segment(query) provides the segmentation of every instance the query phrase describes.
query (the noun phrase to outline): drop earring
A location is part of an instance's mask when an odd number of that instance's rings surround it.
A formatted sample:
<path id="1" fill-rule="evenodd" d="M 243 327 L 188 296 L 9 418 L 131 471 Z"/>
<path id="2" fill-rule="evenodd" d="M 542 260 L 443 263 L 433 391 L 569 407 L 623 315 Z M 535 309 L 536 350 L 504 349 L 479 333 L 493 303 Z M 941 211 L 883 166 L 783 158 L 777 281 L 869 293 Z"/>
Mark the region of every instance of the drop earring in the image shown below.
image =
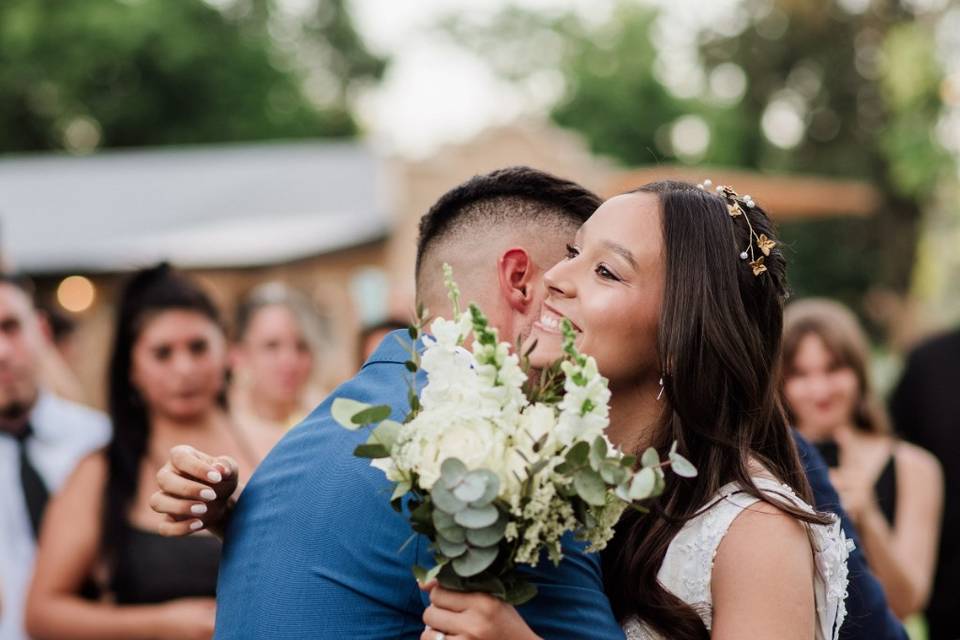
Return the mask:
<path id="1" fill-rule="evenodd" d="M 662 399 L 661 398 L 664 392 L 664 380 L 662 376 L 659 380 L 659 386 L 660 388 L 656 398 L 658 401 Z"/>

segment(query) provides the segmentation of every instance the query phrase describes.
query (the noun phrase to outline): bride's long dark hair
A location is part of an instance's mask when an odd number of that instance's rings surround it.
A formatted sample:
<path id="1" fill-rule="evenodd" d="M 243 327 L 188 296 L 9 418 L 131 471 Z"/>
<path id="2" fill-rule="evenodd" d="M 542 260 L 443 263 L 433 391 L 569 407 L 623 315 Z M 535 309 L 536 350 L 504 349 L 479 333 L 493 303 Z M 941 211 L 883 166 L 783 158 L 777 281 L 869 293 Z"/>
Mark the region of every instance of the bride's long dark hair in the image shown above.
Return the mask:
<path id="1" fill-rule="evenodd" d="M 659 198 L 666 258 L 666 282 L 657 338 L 660 369 L 664 374 L 664 409 L 652 435 L 652 444 L 664 455 L 674 440 L 700 472 L 696 480 L 671 479 L 654 506 L 654 514 L 639 517 L 631 509 L 618 524 L 618 536 L 604 554 L 604 578 L 614 612 L 621 621 L 634 614 L 665 637 L 681 640 L 706 640 L 710 636 L 697 611 L 664 588 L 656 579 L 669 545 L 684 523 L 703 509 L 723 485 L 735 480 L 750 494 L 807 523 L 827 523 L 828 516 L 807 513 L 792 504 L 761 493 L 751 479 L 750 461 L 759 462 L 780 481 L 791 486 L 798 495 L 810 503 L 810 491 L 780 402 L 778 387 L 786 264 L 778 247 L 764 260 L 767 271 L 756 277 L 741 253 L 754 242 L 745 219 L 730 216 L 724 198 L 686 183 L 666 181 L 643 186 L 635 191 L 653 194 Z M 746 212 L 756 234 L 777 239 L 771 222 L 759 204 Z M 755 255 L 763 255 L 754 243 Z"/>

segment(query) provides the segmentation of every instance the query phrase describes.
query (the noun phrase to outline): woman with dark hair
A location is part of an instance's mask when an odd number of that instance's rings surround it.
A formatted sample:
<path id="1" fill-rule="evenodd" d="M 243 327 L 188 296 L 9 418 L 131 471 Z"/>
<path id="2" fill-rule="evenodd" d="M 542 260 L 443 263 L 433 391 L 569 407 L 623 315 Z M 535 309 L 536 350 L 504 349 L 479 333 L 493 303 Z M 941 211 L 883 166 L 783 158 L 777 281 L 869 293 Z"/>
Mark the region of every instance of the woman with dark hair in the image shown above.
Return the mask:
<path id="1" fill-rule="evenodd" d="M 320 319 L 314 307 L 303 294 L 279 282 L 268 282 L 253 289 L 238 306 L 234 324 L 234 343 L 231 348 L 232 381 L 230 391 L 230 408 L 232 417 L 248 434 L 261 457 L 265 455 L 287 430 L 307 415 L 325 395 L 318 382 L 322 345 Z"/>
<path id="2" fill-rule="evenodd" d="M 121 293 L 109 372 L 109 409 L 114 434 L 106 450 L 83 460 L 58 496 L 49 505 L 39 543 L 35 574 L 28 602 L 26 624 L 31 637 L 68 639 L 209 638 L 213 630 L 219 542 L 209 535 L 174 540 L 155 533 L 156 521 L 147 503 L 155 488 L 154 474 L 172 446 L 185 442 L 206 449 L 228 452 L 241 461 L 240 468 L 250 472 L 257 461 L 227 416 L 223 404 L 226 357 L 225 339 L 214 304 L 195 283 L 163 264 L 134 274 Z M 190 508 L 202 514 L 206 507 L 200 500 Z M 232 465 L 224 463 L 222 473 L 236 473 Z M 208 489 L 207 501 L 217 498 L 215 492 Z"/>
<path id="3" fill-rule="evenodd" d="M 835 518 L 812 510 L 809 490 L 779 398 L 777 380 L 785 290 L 785 266 L 770 220 L 749 196 L 741 197 L 729 188 L 701 188 L 679 182 L 659 182 L 606 201 L 580 229 L 566 259 L 544 275 L 548 291 L 540 320 L 528 339 L 536 342 L 530 363 L 543 367 L 561 355 L 560 319 L 572 322 L 580 350 L 594 356 L 612 391 L 608 437 L 625 450 L 637 453 L 652 445 L 664 455 L 673 441 L 700 471 L 696 480 L 673 479 L 655 502 L 653 513 L 642 516 L 628 509 L 604 558 L 605 589 L 629 639 L 835 638 L 844 615 L 847 546 Z M 531 638 L 533 634 L 513 608 L 487 595 L 455 593 L 430 584 L 431 606 L 425 611 L 423 640 L 450 638 Z"/>
<path id="4" fill-rule="evenodd" d="M 924 449 L 897 439 L 891 431 L 889 419 L 873 388 L 869 373 L 869 343 L 852 311 L 830 300 L 807 299 L 790 304 L 785 311 L 783 397 L 793 426 L 820 450 L 831 469 L 831 479 L 857 529 L 871 568 L 883 586 L 892 609 L 901 619 L 922 610 L 931 594 L 944 495 L 942 472 L 936 458 Z"/>

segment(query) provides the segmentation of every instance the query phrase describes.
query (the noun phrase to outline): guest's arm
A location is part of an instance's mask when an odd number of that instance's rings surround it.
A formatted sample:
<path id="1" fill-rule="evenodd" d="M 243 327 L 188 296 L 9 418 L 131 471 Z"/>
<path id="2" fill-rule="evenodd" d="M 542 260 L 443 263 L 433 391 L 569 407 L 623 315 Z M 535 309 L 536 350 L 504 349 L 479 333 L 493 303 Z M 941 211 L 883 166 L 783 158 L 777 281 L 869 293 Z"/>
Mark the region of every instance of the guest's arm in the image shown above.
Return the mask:
<path id="1" fill-rule="evenodd" d="M 847 538 L 854 541 L 856 547 L 848 556 L 849 583 L 846 604 L 847 616 L 840 632 L 840 640 L 907 640 L 907 634 L 888 606 L 883 590 L 876 578 L 870 572 L 862 548 L 862 544 L 851 520 L 841 506 L 841 501 L 829 478 L 827 465 L 815 448 L 794 431 L 794 436 L 807 478 L 812 488 L 816 508 L 821 511 L 829 511 L 838 515 Z"/>
<path id="2" fill-rule="evenodd" d="M 939 463 L 930 453 L 918 447 L 902 442 L 894 453 L 897 472 L 897 504 L 894 527 L 890 525 L 873 498 L 873 488 L 871 482 L 836 474 L 834 483 L 860 535 L 867 558 L 874 573 L 882 585 L 892 609 L 902 619 L 923 609 L 930 596 L 933 582 L 943 505 L 943 477 Z"/>
<path id="3" fill-rule="evenodd" d="M 28 634 L 37 640 L 172 640 L 177 638 L 207 640 L 212 636 L 215 613 L 213 598 L 184 599 L 158 605 L 126 606 L 86 600 L 79 595 L 82 586 L 92 573 L 98 559 L 102 531 L 100 516 L 103 502 L 102 497 L 107 476 L 107 465 L 103 454 L 94 454 L 80 463 L 60 494 L 52 499 L 46 511 L 36 558 L 35 573 L 28 597 L 25 621 Z"/>

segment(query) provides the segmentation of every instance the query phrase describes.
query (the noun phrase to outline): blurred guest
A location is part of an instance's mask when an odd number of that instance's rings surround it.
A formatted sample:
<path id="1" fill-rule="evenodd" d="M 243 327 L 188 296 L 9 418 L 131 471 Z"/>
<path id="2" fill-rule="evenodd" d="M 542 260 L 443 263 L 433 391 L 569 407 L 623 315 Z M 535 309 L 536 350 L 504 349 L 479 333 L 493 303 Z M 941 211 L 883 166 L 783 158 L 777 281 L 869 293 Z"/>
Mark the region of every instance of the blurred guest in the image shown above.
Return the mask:
<path id="1" fill-rule="evenodd" d="M 173 446 L 184 442 L 202 449 L 217 447 L 240 460 L 240 467 L 250 471 L 256 463 L 255 451 L 229 419 L 223 407 L 226 361 L 226 341 L 213 303 L 197 285 L 164 264 L 135 274 L 121 293 L 109 372 L 109 409 L 115 432 L 106 449 L 85 458 L 50 505 L 41 534 L 34 577 L 27 605 L 26 626 L 33 638 L 209 638 L 213 631 L 219 544 L 210 534 L 177 540 L 156 535 L 157 522 L 147 503 L 155 487 L 154 474 Z M 217 498 L 214 489 L 203 493 L 198 485 L 193 512 L 204 513 L 205 501 Z"/>
<path id="2" fill-rule="evenodd" d="M 44 387 L 52 393 L 62 398 L 83 404 L 89 400 L 78 378 L 69 363 L 73 360 L 74 337 L 77 323 L 53 306 L 40 304 L 38 309 L 41 331 L 44 338 L 40 361 L 40 377 Z"/>
<path id="3" fill-rule="evenodd" d="M 791 304 L 785 312 L 784 359 L 784 400 L 794 425 L 801 434 L 815 445 L 832 468 L 831 477 L 845 508 L 859 532 L 870 567 L 883 586 L 892 610 L 901 618 L 922 610 L 930 596 L 943 500 L 943 482 L 940 467 L 935 458 L 922 448 L 898 440 L 892 433 L 887 416 L 872 387 L 869 374 L 869 350 L 867 340 L 854 314 L 833 301 L 811 299 Z"/>
<path id="4" fill-rule="evenodd" d="M 103 414 L 59 398 L 43 388 L 39 381 L 41 362 L 44 351 L 44 338 L 29 294 L 15 277 L 0 275 L 0 477 L 0 596 L 2 603 L 0 614 L 0 639 L 19 640 L 26 637 L 23 625 L 23 608 L 34 559 L 36 538 L 50 493 L 58 490 L 80 458 L 104 445 L 109 437 L 109 422 Z"/>
<path id="5" fill-rule="evenodd" d="M 960 637 L 960 506 L 960 329 L 920 344 L 908 357 L 903 375 L 892 396 L 891 409 L 897 430 L 906 439 L 933 452 L 938 458 L 945 471 L 946 496 L 942 531 L 939 543 L 939 556 L 933 590 L 926 612 L 930 640 L 954 640 Z"/>
<path id="6" fill-rule="evenodd" d="M 322 342 L 317 314 L 305 296 L 283 284 L 274 282 L 262 285 L 253 290 L 238 308 L 235 323 L 235 342 L 231 351 L 233 380 L 230 393 L 230 406 L 233 417 L 250 436 L 261 457 L 266 454 L 285 432 L 309 413 L 324 396 L 316 382 Z"/>
<path id="7" fill-rule="evenodd" d="M 360 333 L 358 341 L 358 369 L 365 363 L 380 344 L 385 336 L 393 331 L 406 329 L 410 324 L 397 319 L 387 319 L 378 323 L 371 325 L 365 327 Z"/>

